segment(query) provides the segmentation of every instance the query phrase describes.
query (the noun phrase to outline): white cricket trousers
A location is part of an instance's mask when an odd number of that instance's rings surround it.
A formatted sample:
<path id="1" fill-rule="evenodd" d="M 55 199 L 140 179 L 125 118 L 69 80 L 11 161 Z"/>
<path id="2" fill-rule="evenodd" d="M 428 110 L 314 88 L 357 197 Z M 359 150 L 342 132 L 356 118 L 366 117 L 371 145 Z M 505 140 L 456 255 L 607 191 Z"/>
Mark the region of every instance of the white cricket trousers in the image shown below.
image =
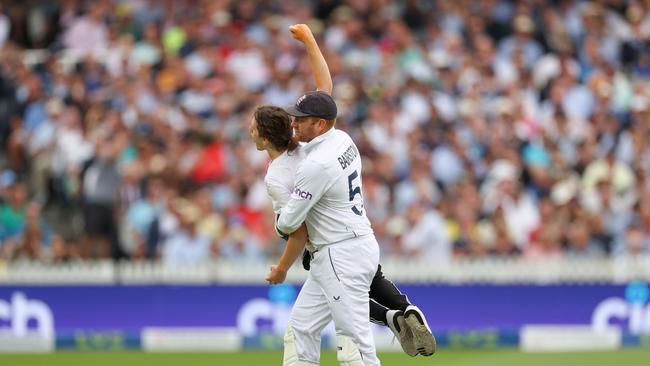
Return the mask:
<path id="1" fill-rule="evenodd" d="M 381 365 L 377 356 L 369 319 L 369 296 L 370 286 L 379 262 L 379 249 L 375 236 L 371 234 L 320 247 L 311 260 L 311 267 L 308 277 L 301 290 L 293 307 L 288 326 L 292 327 L 295 339 L 296 352 L 299 360 L 319 364 L 320 355 L 321 333 L 324 327 L 333 319 L 337 334 L 352 338 L 359 348 L 365 366 Z"/>

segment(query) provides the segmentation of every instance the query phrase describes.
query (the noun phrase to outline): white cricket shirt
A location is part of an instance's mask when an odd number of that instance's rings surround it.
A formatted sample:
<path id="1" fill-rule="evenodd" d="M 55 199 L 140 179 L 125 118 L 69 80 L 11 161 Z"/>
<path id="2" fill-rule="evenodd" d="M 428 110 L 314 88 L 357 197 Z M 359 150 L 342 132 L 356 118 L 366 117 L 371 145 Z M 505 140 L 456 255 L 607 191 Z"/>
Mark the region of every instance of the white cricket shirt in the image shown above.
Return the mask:
<path id="1" fill-rule="evenodd" d="M 361 157 L 356 146 L 348 134 L 340 130 L 333 128 L 301 147 L 305 156 L 296 171 L 294 186 L 289 201 L 280 211 L 276 224 L 278 232 L 291 233 L 298 229 L 304 221 L 307 226 L 310 243 L 316 247 L 374 233 L 363 207 Z"/>

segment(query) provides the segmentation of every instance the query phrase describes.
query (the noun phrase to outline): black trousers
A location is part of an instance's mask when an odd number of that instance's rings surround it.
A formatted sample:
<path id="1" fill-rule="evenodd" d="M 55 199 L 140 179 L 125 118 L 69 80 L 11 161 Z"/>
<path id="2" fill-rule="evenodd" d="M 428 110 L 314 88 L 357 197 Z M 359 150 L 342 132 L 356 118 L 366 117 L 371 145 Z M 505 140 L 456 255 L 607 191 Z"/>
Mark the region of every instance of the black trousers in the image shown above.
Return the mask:
<path id="1" fill-rule="evenodd" d="M 398 310 L 405 311 L 407 307 L 412 304 L 408 301 L 408 297 L 399 290 L 392 281 L 386 279 L 382 272 L 381 265 L 378 265 L 377 271 L 372 281 L 369 294 L 370 300 L 369 304 L 370 310 L 370 321 L 380 324 L 387 325 L 386 315 L 388 310 Z"/>

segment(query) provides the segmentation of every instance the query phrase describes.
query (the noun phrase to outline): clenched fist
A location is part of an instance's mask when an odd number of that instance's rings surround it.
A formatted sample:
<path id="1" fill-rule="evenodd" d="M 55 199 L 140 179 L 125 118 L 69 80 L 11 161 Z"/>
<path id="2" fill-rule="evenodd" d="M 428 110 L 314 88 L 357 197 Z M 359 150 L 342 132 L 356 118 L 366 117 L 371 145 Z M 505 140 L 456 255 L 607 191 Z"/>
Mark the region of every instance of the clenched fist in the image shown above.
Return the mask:
<path id="1" fill-rule="evenodd" d="M 305 24 L 297 24 L 290 26 L 289 29 L 294 38 L 304 43 L 310 40 L 314 40 L 314 37 L 310 28 Z"/>
<path id="2" fill-rule="evenodd" d="M 270 283 L 271 284 L 277 284 L 282 283 L 286 279 L 287 271 L 280 268 L 276 265 L 272 265 L 274 266 L 271 266 L 270 270 L 266 277 L 266 281 Z"/>

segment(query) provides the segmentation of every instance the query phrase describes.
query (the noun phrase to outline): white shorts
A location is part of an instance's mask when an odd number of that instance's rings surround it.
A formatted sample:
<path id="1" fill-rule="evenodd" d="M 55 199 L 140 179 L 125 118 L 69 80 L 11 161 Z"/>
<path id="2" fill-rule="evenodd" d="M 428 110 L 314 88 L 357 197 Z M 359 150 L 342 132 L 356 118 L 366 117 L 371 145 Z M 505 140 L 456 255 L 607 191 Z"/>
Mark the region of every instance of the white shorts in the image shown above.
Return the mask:
<path id="1" fill-rule="evenodd" d="M 360 237 L 321 247 L 315 252 L 311 261 L 311 267 L 309 275 L 299 294 L 292 311 L 288 326 L 292 327 L 295 338 L 295 345 L 298 359 L 315 363 L 319 363 L 321 334 L 324 327 L 333 319 L 337 334 L 351 337 L 359 348 L 365 365 L 381 365 L 377 357 L 369 320 L 369 296 L 370 286 L 379 262 L 379 247 L 373 234 Z"/>

